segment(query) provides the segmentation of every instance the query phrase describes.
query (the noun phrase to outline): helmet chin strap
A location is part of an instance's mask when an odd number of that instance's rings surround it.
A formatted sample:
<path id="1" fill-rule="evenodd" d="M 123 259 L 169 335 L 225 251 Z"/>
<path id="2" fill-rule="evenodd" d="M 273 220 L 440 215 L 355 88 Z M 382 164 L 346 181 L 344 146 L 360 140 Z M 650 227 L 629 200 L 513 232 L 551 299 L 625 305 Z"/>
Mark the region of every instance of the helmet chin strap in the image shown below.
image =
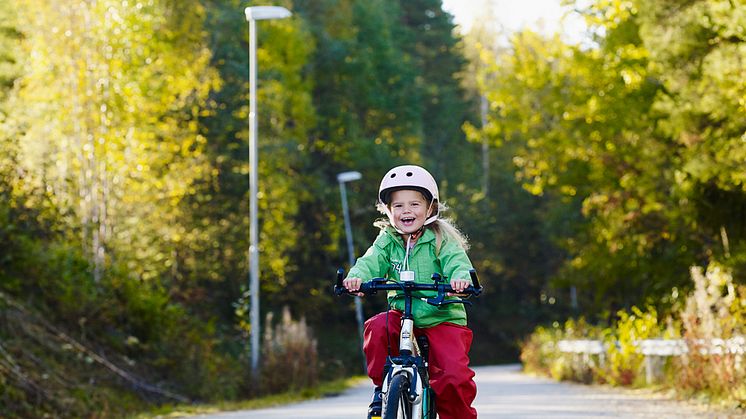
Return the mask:
<path id="1" fill-rule="evenodd" d="M 425 220 L 424 225 L 426 225 L 430 224 L 434 222 L 438 219 L 438 212 L 434 212 L 436 213 Z M 433 206 L 435 203 L 435 199 L 432 199 L 429 207 L 428 210 L 431 211 L 433 210 Z"/>

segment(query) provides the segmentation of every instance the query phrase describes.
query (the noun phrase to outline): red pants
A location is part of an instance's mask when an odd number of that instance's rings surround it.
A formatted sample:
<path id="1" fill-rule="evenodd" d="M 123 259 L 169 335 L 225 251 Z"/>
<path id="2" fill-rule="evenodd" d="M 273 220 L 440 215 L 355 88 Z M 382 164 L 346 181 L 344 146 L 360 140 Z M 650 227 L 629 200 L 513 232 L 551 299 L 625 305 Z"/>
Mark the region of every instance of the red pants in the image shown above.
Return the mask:
<path id="1" fill-rule="evenodd" d="M 469 361 L 468 354 L 472 340 L 472 331 L 466 327 L 450 323 L 443 323 L 429 328 L 414 328 L 415 336 L 426 335 L 430 343 L 429 360 L 430 384 L 436 394 L 436 401 L 439 419 L 470 419 L 477 418 L 477 412 L 471 405 L 476 396 L 476 385 L 473 380 L 474 372 L 468 367 Z M 388 344 L 390 340 L 391 356 L 399 356 L 399 336 L 402 313 L 391 309 L 388 313 L 388 337 L 386 325 L 386 312 L 377 314 L 366 321 L 364 329 L 364 351 L 366 356 L 368 374 L 376 386 L 381 386 L 383 381 L 383 370 L 388 354 Z"/>

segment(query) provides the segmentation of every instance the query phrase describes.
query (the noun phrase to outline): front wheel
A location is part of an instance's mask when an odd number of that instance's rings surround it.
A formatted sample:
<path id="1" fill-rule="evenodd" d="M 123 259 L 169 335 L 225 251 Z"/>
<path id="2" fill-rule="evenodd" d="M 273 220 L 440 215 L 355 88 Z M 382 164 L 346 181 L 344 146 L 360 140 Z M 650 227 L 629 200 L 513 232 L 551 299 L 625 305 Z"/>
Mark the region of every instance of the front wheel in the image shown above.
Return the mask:
<path id="1" fill-rule="evenodd" d="M 423 403 L 424 408 L 423 415 L 424 419 L 437 419 L 436 400 L 434 391 L 428 387 L 425 392 L 426 398 Z"/>
<path id="2" fill-rule="evenodd" d="M 408 395 L 410 386 L 410 382 L 409 377 L 405 374 L 395 374 L 390 381 L 388 390 L 386 394 L 385 407 L 382 419 L 412 419 L 412 403 L 409 399 Z"/>

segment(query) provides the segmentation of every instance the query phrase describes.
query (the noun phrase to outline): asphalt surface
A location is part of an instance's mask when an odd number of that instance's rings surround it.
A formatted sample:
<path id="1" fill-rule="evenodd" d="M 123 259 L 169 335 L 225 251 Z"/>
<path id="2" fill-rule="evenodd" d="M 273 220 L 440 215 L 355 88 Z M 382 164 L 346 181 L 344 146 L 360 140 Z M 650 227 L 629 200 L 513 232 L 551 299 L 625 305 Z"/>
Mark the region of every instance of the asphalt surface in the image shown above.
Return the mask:
<path id="1" fill-rule="evenodd" d="M 665 395 L 647 390 L 631 390 L 557 382 L 549 379 L 534 377 L 521 373 L 519 365 L 475 367 L 478 394 L 474 403 L 480 419 L 503 418 L 633 418 L 744 418 L 746 415 L 732 412 L 707 410 L 706 406 L 668 399 Z M 302 402 L 280 407 L 196 416 L 200 418 L 215 419 L 269 419 L 282 418 L 305 419 L 319 418 L 336 419 L 365 418 L 371 395 L 371 386 L 366 383 L 353 388 L 338 396 Z"/>

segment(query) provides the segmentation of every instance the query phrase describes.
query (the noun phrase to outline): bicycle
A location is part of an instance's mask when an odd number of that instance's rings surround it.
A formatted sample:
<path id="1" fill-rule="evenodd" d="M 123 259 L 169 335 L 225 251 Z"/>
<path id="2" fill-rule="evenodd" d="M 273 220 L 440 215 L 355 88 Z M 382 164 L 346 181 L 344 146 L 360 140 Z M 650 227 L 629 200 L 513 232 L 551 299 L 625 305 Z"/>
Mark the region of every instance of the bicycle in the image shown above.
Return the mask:
<path id="1" fill-rule="evenodd" d="M 367 295 L 373 295 L 380 291 L 402 291 L 401 295 L 404 299 L 404 310 L 400 335 L 399 349 L 400 355 L 396 357 L 389 357 L 384 369 L 384 380 L 381 392 L 383 396 L 382 419 L 436 419 L 435 395 L 429 384 L 428 363 L 429 342 L 425 336 L 419 336 L 414 340 L 414 318 L 411 311 L 413 291 L 436 291 L 435 297 L 422 298 L 429 304 L 439 307 L 449 304 L 459 304 L 472 305 L 465 299 L 446 299 L 446 293 L 455 293 L 450 285 L 445 283 L 437 272 L 432 275 L 433 284 L 415 283 L 412 275 L 410 280 L 395 281 L 384 278 L 374 278 L 367 282 L 362 283 L 358 291 L 350 292 L 343 286 L 344 271 L 340 268 L 337 272 L 337 280 L 333 291 L 337 295 L 361 293 Z M 473 268 L 470 272 L 472 284 L 457 295 L 478 296 L 483 290 L 479 282 L 476 272 Z"/>

